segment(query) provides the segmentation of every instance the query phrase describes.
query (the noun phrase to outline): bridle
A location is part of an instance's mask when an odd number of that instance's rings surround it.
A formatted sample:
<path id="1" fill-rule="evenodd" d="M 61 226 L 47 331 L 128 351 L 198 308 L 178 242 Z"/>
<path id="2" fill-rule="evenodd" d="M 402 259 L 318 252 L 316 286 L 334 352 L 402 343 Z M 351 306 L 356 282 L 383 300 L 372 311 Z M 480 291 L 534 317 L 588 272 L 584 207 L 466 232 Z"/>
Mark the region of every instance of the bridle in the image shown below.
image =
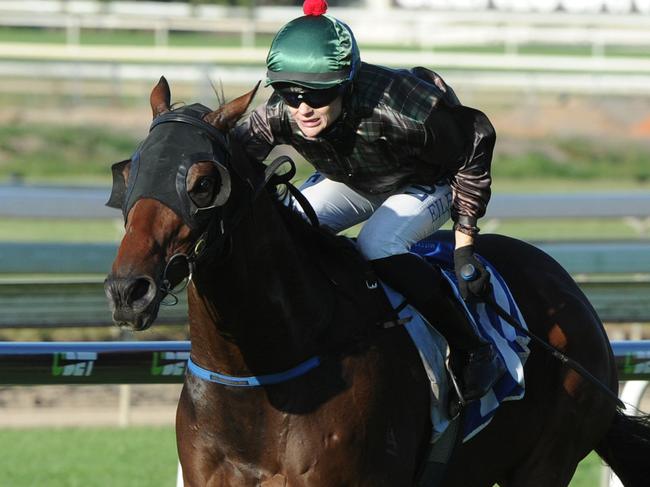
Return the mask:
<path id="1" fill-rule="evenodd" d="M 185 289 L 196 269 L 203 261 L 225 262 L 232 248 L 232 232 L 245 216 L 250 206 L 239 204 L 226 220 L 224 210 L 233 195 L 231 193 L 232 186 L 231 179 L 233 171 L 244 184 L 250 195 L 247 202 L 251 205 L 268 185 L 285 185 L 290 194 L 296 199 L 313 225 L 318 226 L 318 219 L 313 209 L 304 196 L 289 182 L 296 174 L 295 162 L 289 156 L 280 156 L 264 169 L 263 173 L 252 174 L 249 168 L 247 172 L 240 162 L 251 164 L 237 141 L 222 133 L 204 120 L 182 113 L 168 112 L 157 117 L 151 124 L 150 132 L 156 127 L 165 123 L 189 124 L 197 128 L 228 156 L 225 162 L 218 161 L 214 153 L 206 159 L 216 164 L 222 174 L 222 179 L 227 181 L 227 197 L 218 203 L 205 208 L 197 208 L 193 214 L 208 214 L 207 226 L 201 233 L 188 253 L 182 252 L 174 253 L 165 264 L 159 289 L 164 298 L 171 295 L 172 301 L 164 305 L 175 305 L 178 301 L 177 294 Z M 170 271 L 177 263 L 184 261 L 187 269 L 187 283 L 180 290 L 173 290 L 183 279 L 178 282 L 170 275 Z M 278 170 L 286 164 L 290 165 L 288 170 L 278 175 Z M 222 173 L 221 167 L 227 171 L 227 177 Z"/>
<path id="2" fill-rule="evenodd" d="M 222 219 L 212 218 L 204 232 L 197 238 L 196 242 L 189 253 L 179 252 L 174 254 L 167 260 L 162 276 L 162 283 L 159 289 L 163 294 L 163 298 L 171 295 L 173 302 L 161 304 L 172 306 L 178 303 L 177 294 L 185 289 L 199 263 L 205 259 L 225 261 L 231 248 L 232 231 L 245 215 L 243 204 L 233 217 L 227 231 Z M 262 182 L 254 188 L 250 202 L 253 203 L 269 183 L 273 185 L 285 185 L 292 196 L 299 202 L 313 226 L 319 226 L 317 215 L 306 198 L 302 194 L 290 181 L 295 176 L 296 170 L 294 161 L 289 156 L 278 156 L 265 170 Z M 177 285 L 168 276 L 170 268 L 180 259 L 184 260 L 188 269 L 187 282 L 182 288 L 174 290 Z M 277 170 L 285 164 L 289 164 L 290 170 L 281 174 L 276 174 Z M 216 250 L 221 249 L 220 257 Z M 219 219 L 220 225 L 216 224 Z"/>
<path id="3" fill-rule="evenodd" d="M 130 210 L 140 198 L 156 199 L 177 213 L 185 224 L 199 235 L 188 252 L 175 252 L 165 263 L 159 290 L 163 297 L 172 296 L 171 306 L 179 301 L 173 289 L 187 277 L 191 278 L 198 266 L 205 261 L 224 262 L 232 249 L 232 233 L 256 200 L 269 184 L 286 186 L 287 190 L 302 207 L 313 225 L 318 226 L 316 214 L 306 199 L 289 181 L 297 174 L 294 162 L 287 156 L 279 156 L 267 167 L 250 160 L 238 141 L 202 119 L 211 111 L 206 107 L 196 104 L 161 114 L 152 121 L 148 135 L 130 159 L 113 165 L 113 188 L 107 205 L 122 210 L 125 224 Z M 187 190 L 187 178 L 192 166 L 199 162 L 211 162 L 218 173 L 220 185 L 208 205 L 200 206 L 195 203 Z M 183 277 L 173 276 L 178 265 L 183 265 Z M 130 162 L 128 180 L 124 175 L 124 167 Z M 280 167 L 287 164 L 289 169 L 279 174 Z M 233 193 L 233 186 L 244 189 Z M 240 204 L 232 205 L 235 196 Z M 189 152 L 196 148 L 199 152 Z"/>

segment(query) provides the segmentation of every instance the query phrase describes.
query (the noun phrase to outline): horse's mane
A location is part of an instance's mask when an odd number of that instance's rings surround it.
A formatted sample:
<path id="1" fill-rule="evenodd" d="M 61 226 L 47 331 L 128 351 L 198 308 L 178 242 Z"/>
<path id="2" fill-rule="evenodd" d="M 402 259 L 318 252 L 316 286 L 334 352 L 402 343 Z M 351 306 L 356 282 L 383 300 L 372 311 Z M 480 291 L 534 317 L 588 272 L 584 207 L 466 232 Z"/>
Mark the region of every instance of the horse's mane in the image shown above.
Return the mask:
<path id="1" fill-rule="evenodd" d="M 291 236 L 296 240 L 302 243 L 304 248 L 309 251 L 318 251 L 321 256 L 335 257 L 342 265 L 356 264 L 355 266 L 363 265 L 364 260 L 351 239 L 336 235 L 326 228 L 314 225 L 305 219 L 303 215 L 285 203 L 286 199 L 285 192 L 276 187 L 271 187 L 269 190 L 277 210 Z"/>
<path id="2" fill-rule="evenodd" d="M 392 311 L 382 292 L 375 292 L 371 283 L 377 280 L 369 262 L 364 259 L 352 240 L 346 237 L 336 235 L 325 228 L 312 225 L 299 211 L 287 206 L 280 194 L 275 193 L 273 203 L 297 251 L 298 256 L 303 262 L 315 267 L 314 271 L 321 276 L 321 287 L 312 289 L 320 289 L 319 299 L 326 304 L 324 313 L 318 326 L 312 326 L 310 332 L 302 338 L 309 343 L 314 340 L 318 340 L 322 347 L 335 351 L 356 349 L 361 337 L 367 337 L 373 328 L 374 324 L 391 319 Z M 332 321 L 334 314 L 342 318 L 336 325 Z"/>
<path id="3" fill-rule="evenodd" d="M 309 252 L 319 252 L 319 259 L 326 256 L 334 258 L 343 265 L 353 265 L 355 269 L 368 266 L 354 244 L 349 238 L 336 235 L 324 227 L 315 226 L 306 220 L 303 215 L 286 203 L 288 199 L 288 190 L 285 185 L 290 183 L 280 182 L 276 184 L 267 184 L 266 188 L 277 211 L 284 223 L 291 237 L 302 244 L 302 248 Z M 249 165 L 263 172 L 265 166 L 256 160 L 248 153 L 242 150 L 242 156 Z"/>

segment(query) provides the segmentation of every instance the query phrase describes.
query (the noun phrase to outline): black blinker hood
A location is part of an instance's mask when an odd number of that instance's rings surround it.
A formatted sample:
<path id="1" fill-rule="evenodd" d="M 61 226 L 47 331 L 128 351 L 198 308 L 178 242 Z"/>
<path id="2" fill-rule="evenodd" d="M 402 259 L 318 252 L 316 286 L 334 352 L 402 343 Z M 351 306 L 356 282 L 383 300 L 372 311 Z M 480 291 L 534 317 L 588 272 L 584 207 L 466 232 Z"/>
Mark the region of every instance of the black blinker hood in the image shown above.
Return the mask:
<path id="1" fill-rule="evenodd" d="M 231 142 L 228 137 L 202 119 L 212 110 L 200 104 L 193 104 L 162 114 L 153 120 L 149 135 L 139 146 L 130 160 L 131 163 L 128 182 L 124 182 L 123 171 L 128 160 L 113 165 L 113 190 L 107 205 L 122 210 L 125 221 L 133 205 L 141 198 L 150 198 L 158 200 L 174 211 L 192 228 L 200 226 L 203 215 L 210 214 L 209 210 L 224 205 L 230 195 L 231 188 L 230 171 L 234 169 L 241 178 L 254 188 L 253 174 L 238 174 L 244 168 L 233 168 L 230 163 L 231 156 Z M 187 175 L 192 165 L 201 161 L 212 161 L 217 167 L 220 177 L 220 186 L 211 205 L 198 209 L 187 193 Z M 236 150 L 241 149 L 235 144 L 232 148 Z"/>

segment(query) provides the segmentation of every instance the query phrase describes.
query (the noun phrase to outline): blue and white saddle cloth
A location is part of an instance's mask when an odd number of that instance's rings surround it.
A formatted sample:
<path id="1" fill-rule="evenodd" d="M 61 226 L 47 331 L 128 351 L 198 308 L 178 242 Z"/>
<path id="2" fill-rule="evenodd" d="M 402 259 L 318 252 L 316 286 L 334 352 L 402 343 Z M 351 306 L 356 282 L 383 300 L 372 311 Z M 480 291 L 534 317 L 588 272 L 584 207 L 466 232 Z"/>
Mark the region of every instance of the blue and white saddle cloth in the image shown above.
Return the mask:
<path id="1" fill-rule="evenodd" d="M 492 342 L 506 365 L 507 371 L 504 375 L 484 397 L 468 404 L 465 413 L 463 441 L 469 440 L 489 424 L 501 402 L 520 399 L 524 396 L 525 386 L 523 368 L 529 354 L 528 343 L 530 339 L 503 320 L 491 309 L 483 303 L 465 303 L 460 296 L 453 266 L 453 247 L 451 243 L 426 240 L 415 245 L 411 250 L 441 268 L 443 275 L 449 282 L 479 335 Z M 433 427 L 433 441 L 440 437 L 449 424 L 448 409 L 448 398 L 449 386 L 446 372 L 445 361 L 447 346 L 446 340 L 424 320 L 414 308 L 407 306 L 398 314 L 408 322 L 405 326 L 418 350 L 431 384 L 432 407 L 431 416 Z M 507 311 L 526 328 L 526 324 L 504 280 L 490 263 L 480 258 L 490 272 L 494 300 Z M 384 284 L 387 295 L 393 307 L 397 308 L 405 300 L 402 296 Z"/>

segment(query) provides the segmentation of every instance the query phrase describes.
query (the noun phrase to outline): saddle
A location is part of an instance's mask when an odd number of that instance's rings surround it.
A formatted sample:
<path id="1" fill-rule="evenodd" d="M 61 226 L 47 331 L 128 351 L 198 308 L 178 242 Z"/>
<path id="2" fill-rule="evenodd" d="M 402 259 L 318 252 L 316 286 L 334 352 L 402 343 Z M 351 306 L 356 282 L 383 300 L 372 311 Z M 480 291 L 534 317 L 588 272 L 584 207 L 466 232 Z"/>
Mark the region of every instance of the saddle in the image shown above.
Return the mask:
<path id="1" fill-rule="evenodd" d="M 430 381 L 433 400 L 432 419 L 435 438 L 439 437 L 450 424 L 449 395 L 451 386 L 447 372 L 447 342 L 416 309 L 408 304 L 403 296 L 378 280 L 369 263 L 362 258 L 353 240 L 342 237 L 336 237 L 340 250 L 335 258 L 331 253 L 320 254 L 318 259 L 322 264 L 322 268 L 340 295 L 358 310 L 362 308 L 369 318 L 356 325 L 355 333 L 359 336 L 367 335 L 369 326 L 375 330 L 403 325 L 417 348 Z M 478 302 L 466 303 L 460 295 L 453 265 L 453 241 L 443 232 L 439 232 L 435 239 L 430 237 L 417 244 L 411 249 L 440 269 L 451 293 L 478 333 L 493 343 L 505 362 L 507 372 L 486 396 L 467 405 L 462 435 L 465 441 L 474 436 L 490 422 L 501 402 L 520 399 L 524 394 L 523 366 L 530 352 L 528 346 L 529 338 L 509 325 L 487 307 Z M 525 322 L 507 285 L 496 269 L 483 259 L 491 275 L 492 299 L 506 309 L 525 327 Z M 341 265 L 340 254 L 346 254 L 346 265 Z"/>
<path id="2" fill-rule="evenodd" d="M 516 330 L 480 303 L 467 303 L 461 298 L 453 266 L 453 239 L 444 232 L 438 232 L 435 239 L 430 238 L 416 244 L 411 250 L 428 260 L 430 264 L 438 267 L 451 292 L 479 334 L 493 342 L 506 364 L 507 372 L 483 398 L 466 404 L 460 414 L 449 408 L 455 395 L 447 362 L 448 348 L 445 338 L 429 325 L 428 321 L 398 293 L 380 281 L 376 276 L 369 262 L 364 259 L 357 249 L 354 240 L 336 236 L 323 229 L 311 227 L 315 237 L 304 247 L 316 257 L 310 260 L 317 263 L 339 301 L 336 308 L 360 317 L 343 330 L 332 330 L 330 349 L 341 351 L 361 342 L 371 334 L 381 333 L 383 329 L 399 326 L 406 330 L 417 349 L 430 384 L 432 434 L 428 453 L 422 465 L 419 486 L 438 485 L 430 479 L 439 479 L 456 444 L 470 439 L 489 424 L 501 402 L 520 399 L 524 396 L 523 366 L 529 354 L 528 344 L 529 338 Z M 506 284 L 496 269 L 483 259 L 491 275 L 493 300 L 513 314 L 525 328 L 525 322 Z"/>
<path id="3" fill-rule="evenodd" d="M 318 264 L 321 270 L 327 277 L 339 300 L 356 310 L 363 310 L 365 319 L 354 325 L 353 335 L 357 338 L 362 338 L 383 328 L 388 328 L 398 323 L 399 319 L 370 263 L 363 258 L 357 249 L 354 239 L 339 236 L 332 239 L 327 249 L 320 249 L 318 256 Z"/>

